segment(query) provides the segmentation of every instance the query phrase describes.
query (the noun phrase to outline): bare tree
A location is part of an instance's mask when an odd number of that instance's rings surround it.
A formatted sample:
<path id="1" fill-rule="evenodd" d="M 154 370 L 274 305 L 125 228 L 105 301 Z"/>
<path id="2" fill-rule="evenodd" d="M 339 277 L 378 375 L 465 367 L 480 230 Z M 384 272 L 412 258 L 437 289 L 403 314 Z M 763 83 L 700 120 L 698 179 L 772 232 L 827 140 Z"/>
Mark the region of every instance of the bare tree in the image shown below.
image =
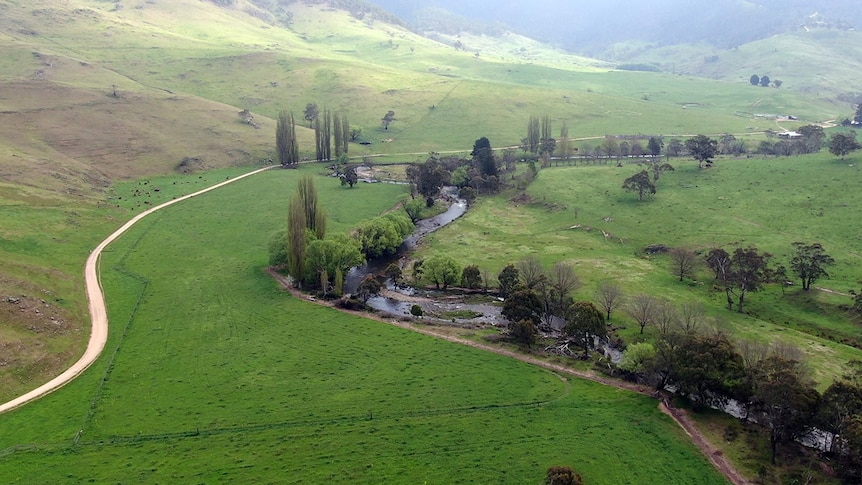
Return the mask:
<path id="1" fill-rule="evenodd" d="M 659 331 L 660 335 L 666 335 L 674 331 L 678 328 L 680 319 L 677 310 L 671 301 L 662 299 L 660 300 L 656 299 L 653 313 L 654 317 L 654 323 Z M 641 328 L 643 329 L 643 324 Z"/>
<path id="2" fill-rule="evenodd" d="M 623 293 L 620 287 L 609 282 L 606 281 L 601 283 L 595 294 L 596 299 L 606 314 L 606 319 L 609 321 L 613 310 L 619 307 L 623 302 Z"/>
<path id="3" fill-rule="evenodd" d="M 643 334 L 646 326 L 655 323 L 659 304 L 658 300 L 650 295 L 644 294 L 640 294 L 631 299 L 626 307 L 627 313 L 640 325 L 640 333 Z"/>
<path id="4" fill-rule="evenodd" d="M 576 274 L 573 267 L 570 263 L 562 262 L 557 262 L 552 267 L 548 276 L 551 287 L 557 291 L 558 295 L 562 298 L 581 287 L 582 283 Z"/>
<path id="5" fill-rule="evenodd" d="M 535 256 L 531 255 L 517 263 L 517 268 L 526 288 L 530 289 L 534 289 L 547 279 L 544 274 L 544 270 L 539 259 Z"/>
<path id="6" fill-rule="evenodd" d="M 703 321 L 705 314 L 705 310 L 702 304 L 696 301 L 686 301 L 679 306 L 678 313 L 680 330 L 685 334 L 690 335 L 697 332 Z"/>
<path id="7" fill-rule="evenodd" d="M 669 251 L 672 273 L 679 278 L 679 281 L 683 281 L 685 277 L 693 278 L 698 266 L 699 260 L 696 254 L 691 250 L 687 248 L 673 248 Z"/>

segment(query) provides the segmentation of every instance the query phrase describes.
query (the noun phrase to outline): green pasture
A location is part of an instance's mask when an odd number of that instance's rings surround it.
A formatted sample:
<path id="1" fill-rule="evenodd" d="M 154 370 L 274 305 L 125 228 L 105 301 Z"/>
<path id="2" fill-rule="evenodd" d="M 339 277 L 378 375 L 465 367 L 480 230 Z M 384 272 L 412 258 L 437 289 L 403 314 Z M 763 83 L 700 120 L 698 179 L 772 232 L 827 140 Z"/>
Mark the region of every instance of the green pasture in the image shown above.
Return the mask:
<path id="1" fill-rule="evenodd" d="M 554 463 L 574 466 L 592 483 L 724 483 L 675 424 L 657 410 L 655 400 L 591 383 L 567 379 L 514 360 L 438 340 L 382 323 L 348 315 L 290 297 L 264 271 L 267 238 L 286 218 L 286 202 L 300 174 L 317 172 L 317 166 L 298 170 L 273 170 L 174 206 L 145 220 L 105 251 L 100 265 L 111 321 L 110 340 L 103 355 L 85 375 L 46 398 L 0 418 L 0 482 L 33 483 L 210 481 L 304 483 L 332 480 L 366 483 L 541 483 L 545 470 Z M 404 192 L 404 186 L 381 184 L 342 188 L 334 178 L 316 177 L 319 196 L 329 215 L 329 232 L 343 231 L 391 207 Z"/>
<path id="2" fill-rule="evenodd" d="M 862 246 L 857 221 L 860 208 L 856 195 L 862 181 L 858 156 L 842 161 L 826 153 L 812 156 L 775 159 L 719 159 L 712 169 L 698 170 L 693 160 L 671 160 L 677 171 L 665 173 L 658 182 L 657 194 L 643 201 L 621 189 L 622 180 L 644 168 L 635 164 L 547 168 L 541 172 L 527 191 L 528 202 L 511 191 L 491 198 L 481 198 L 462 220 L 429 236 L 416 257 L 421 258 L 442 252 L 468 264 L 476 264 L 496 275 L 505 265 L 533 255 L 548 265 L 561 260 L 573 263 L 585 285 L 575 296 L 590 300 L 600 281 L 609 280 L 621 286 L 628 295 L 647 293 L 677 301 L 702 300 L 716 322 L 733 330 L 739 336 L 763 341 L 784 340 L 805 348 L 823 386 L 843 372 L 843 366 L 849 359 L 860 358 L 859 325 L 846 316 L 849 297 L 815 291 L 804 293 L 796 286 L 783 290 L 774 286 L 748 296 L 745 315 L 724 310 L 724 293 L 711 290 L 711 278 L 705 268 L 700 269 L 697 282 L 679 282 L 670 273 L 667 256 L 647 256 L 643 248 L 655 244 L 689 247 L 704 254 L 714 247 L 754 246 L 773 255 L 773 262 L 789 266 L 793 241 L 821 242 L 837 263 L 828 269 L 831 277 L 818 281 L 816 285 L 843 293 L 857 288 L 862 275 Z M 622 332 L 628 340 L 640 339 L 639 329 L 618 311 L 614 321 L 629 327 Z"/>

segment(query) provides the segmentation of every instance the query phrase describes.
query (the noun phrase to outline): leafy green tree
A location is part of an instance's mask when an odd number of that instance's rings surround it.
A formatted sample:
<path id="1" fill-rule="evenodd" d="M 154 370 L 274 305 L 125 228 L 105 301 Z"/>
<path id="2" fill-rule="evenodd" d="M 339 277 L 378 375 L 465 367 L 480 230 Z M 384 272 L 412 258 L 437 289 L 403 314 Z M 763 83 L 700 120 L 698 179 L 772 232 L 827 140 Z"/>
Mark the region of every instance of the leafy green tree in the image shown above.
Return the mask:
<path id="1" fill-rule="evenodd" d="M 685 148 L 685 146 L 679 139 L 675 138 L 671 138 L 667 146 L 667 152 L 668 156 L 676 157 L 681 156 Z"/>
<path id="2" fill-rule="evenodd" d="M 802 145 L 804 153 L 814 153 L 819 152 L 822 147 L 825 136 L 823 128 L 817 125 L 806 125 L 796 129 L 802 136 Z"/>
<path id="3" fill-rule="evenodd" d="M 461 285 L 466 288 L 473 289 L 481 287 L 482 281 L 481 271 L 477 265 L 470 265 L 463 268 L 461 276 Z"/>
<path id="4" fill-rule="evenodd" d="M 659 158 L 649 164 L 649 165 L 653 172 L 653 182 L 657 183 L 661 175 L 666 172 L 670 172 L 675 171 L 674 167 L 668 163 L 661 163 Z"/>
<path id="5" fill-rule="evenodd" d="M 276 136 L 276 149 L 279 161 L 283 168 L 294 167 L 299 163 L 298 149 L 293 114 L 283 110 L 280 111 L 277 119 Z"/>
<path id="6" fill-rule="evenodd" d="M 753 376 L 754 390 L 752 398 L 755 412 L 754 418 L 768 431 L 771 450 L 771 463 L 775 465 L 778 445 L 790 441 L 806 432 L 814 420 L 820 398 L 813 381 L 808 378 L 799 362 L 779 356 L 773 355 L 758 363 Z"/>
<path id="7" fill-rule="evenodd" d="M 435 255 L 426 259 L 422 267 L 424 278 L 433 283 L 439 289 L 442 287 L 444 289 L 458 281 L 461 272 L 459 267 L 455 260 L 448 256 L 440 255 Z"/>
<path id="8" fill-rule="evenodd" d="M 711 159 L 715 157 L 718 152 L 718 145 L 717 141 L 701 134 L 686 140 L 684 146 L 692 156 L 694 158 L 698 161 L 698 169 L 702 168 L 704 164 L 708 167 L 711 166 Z"/>
<path id="9" fill-rule="evenodd" d="M 651 368 L 652 362 L 656 356 L 656 351 L 654 345 L 648 342 L 640 342 L 628 345 L 618 366 L 623 371 L 638 375 L 643 375 Z"/>
<path id="10" fill-rule="evenodd" d="M 763 87 L 767 87 L 770 85 L 771 81 L 769 77 L 770 76 L 765 75 L 760 77 L 760 85 Z"/>
<path id="11" fill-rule="evenodd" d="M 531 321 L 522 320 L 520 321 L 510 323 L 509 328 L 509 334 L 513 340 L 529 348 L 535 343 L 538 331 L 537 326 Z"/>
<path id="12" fill-rule="evenodd" d="M 388 130 L 389 126 L 392 122 L 396 120 L 395 115 L 395 111 L 391 110 L 384 115 L 382 119 L 381 119 L 384 130 Z"/>
<path id="13" fill-rule="evenodd" d="M 758 75 L 757 74 L 753 74 L 750 78 L 750 84 L 754 86 L 755 86 L 759 85 L 760 81 L 760 79 Z"/>
<path id="14" fill-rule="evenodd" d="M 843 161 L 848 154 L 860 148 L 860 144 L 856 140 L 855 132 L 852 131 L 848 133 L 834 133 L 830 138 L 829 145 L 829 150 L 833 155 L 840 156 Z"/>
<path id="15" fill-rule="evenodd" d="M 622 188 L 628 192 L 637 192 L 639 196 L 639 200 L 643 200 L 644 195 L 645 193 L 654 194 L 656 193 L 656 188 L 651 179 L 647 171 L 644 170 L 626 179 L 623 184 Z"/>
<path id="16" fill-rule="evenodd" d="M 677 364 L 673 377 L 673 383 L 678 386 L 679 390 L 701 406 L 723 403 L 729 398 L 734 396 L 737 388 L 746 382 L 746 372 L 742 357 L 736 350 L 733 344 L 724 333 L 716 333 L 709 335 L 694 334 L 681 338 L 681 344 L 677 350 Z"/>
<path id="17" fill-rule="evenodd" d="M 308 103 L 304 111 L 304 119 L 309 122 L 309 128 L 312 128 L 314 121 L 318 118 L 319 112 L 318 107 L 316 103 Z"/>
<path id="18" fill-rule="evenodd" d="M 756 247 L 736 248 L 732 255 L 719 248 L 711 250 L 707 257 L 707 265 L 714 273 L 717 279 L 723 286 L 727 297 L 728 309 L 732 311 L 735 300 L 739 314 L 744 311 L 744 301 L 748 293 L 758 291 L 771 279 L 772 273 L 768 266 L 768 262 L 771 257 L 769 253 L 759 253 Z"/>
<path id="19" fill-rule="evenodd" d="M 503 298 L 508 298 L 515 290 L 519 286 L 520 278 L 520 272 L 514 265 L 509 264 L 500 272 L 497 278 L 498 279 L 500 294 Z"/>
<path id="20" fill-rule="evenodd" d="M 829 277 L 825 267 L 834 264 L 834 259 L 826 253 L 824 249 L 820 243 L 807 244 L 800 242 L 794 242 L 793 246 L 796 252 L 790 262 L 791 268 L 798 277 L 802 280 L 803 290 L 807 292 L 812 284 L 822 277 Z"/>
<path id="21" fill-rule="evenodd" d="M 305 223 L 305 213 L 302 204 L 297 194 L 291 200 L 289 205 L 287 235 L 288 235 L 287 254 L 287 268 L 289 274 L 297 285 L 301 287 L 301 283 L 305 275 L 305 257 L 308 235 L 308 230 Z"/>
<path id="22" fill-rule="evenodd" d="M 268 245 L 269 265 L 275 267 L 281 267 L 287 264 L 289 258 L 288 247 L 288 233 L 286 229 L 282 229 L 272 234 Z"/>
<path id="23" fill-rule="evenodd" d="M 405 214 L 391 213 L 385 216 L 376 218 L 361 225 L 357 229 L 354 236 L 360 243 L 363 254 L 370 260 L 386 254 L 394 254 L 403 241 L 405 236 L 411 233 L 414 226 Z"/>
<path id="24" fill-rule="evenodd" d="M 535 291 L 527 289 L 520 289 L 511 294 L 505 301 L 501 314 L 512 323 L 526 321 L 531 323 L 536 327 L 540 322 L 543 309 L 543 305 L 541 299 Z"/>
<path id="25" fill-rule="evenodd" d="M 862 385 L 859 381 L 858 376 L 860 362 L 855 360 L 852 364 L 854 375 L 846 375 L 842 378 L 835 381 L 824 391 L 817 417 L 817 424 L 819 428 L 830 433 L 834 436 L 829 451 L 835 450 L 838 444 L 837 450 L 847 449 L 847 444 L 844 439 L 855 417 L 862 417 Z"/>
<path id="26" fill-rule="evenodd" d="M 575 339 L 584 350 L 584 357 L 588 356 L 589 351 L 594 347 L 595 338 L 606 338 L 607 334 L 607 326 L 605 322 L 604 314 L 590 302 L 584 301 L 579 301 L 570 306 L 568 310 L 566 319 L 567 323 L 564 329 L 564 333 L 571 338 Z"/>
<path id="27" fill-rule="evenodd" d="M 351 165 L 347 165 L 338 170 L 338 176 L 341 182 L 341 186 L 348 185 L 352 189 L 358 182 L 358 175 L 356 171 L 356 167 Z"/>
<path id="28" fill-rule="evenodd" d="M 648 142 L 647 149 L 650 155 L 654 157 L 657 157 L 661 155 L 662 148 L 664 147 L 664 143 L 660 137 L 650 137 Z"/>
<path id="29" fill-rule="evenodd" d="M 325 274 L 327 282 L 334 283 L 334 279 L 337 274 L 345 274 L 352 268 L 364 263 L 365 259 L 361 252 L 360 247 L 357 241 L 345 235 L 337 235 L 323 240 L 316 239 L 308 243 L 306 253 L 306 268 L 310 272 L 308 280 L 318 280 L 323 281 L 320 276 Z"/>
<path id="30" fill-rule="evenodd" d="M 317 192 L 312 178 L 307 176 L 299 180 L 295 196 L 304 217 L 304 225 L 309 230 L 319 239 L 325 238 L 326 224 L 326 217 L 325 212 L 318 204 Z"/>
<path id="31" fill-rule="evenodd" d="M 406 176 L 412 187 L 416 192 L 424 197 L 435 197 L 440 191 L 442 187 L 450 183 L 451 179 L 451 174 L 443 162 L 433 154 L 424 163 L 416 165 L 410 165 L 406 170 Z"/>
<path id="32" fill-rule="evenodd" d="M 473 158 L 475 167 L 483 177 L 497 176 L 498 171 L 495 157 L 488 138 L 483 137 L 475 141 L 471 155 Z"/>
<path id="33" fill-rule="evenodd" d="M 541 135 L 540 128 L 540 121 L 538 116 L 531 116 L 528 123 L 528 133 L 525 146 L 528 148 L 530 153 L 537 154 L 540 144 Z"/>
<path id="34" fill-rule="evenodd" d="M 408 201 L 402 202 L 402 207 L 404 208 L 405 212 L 409 218 L 414 224 L 422 218 L 422 214 L 425 208 L 425 202 L 421 199 L 412 199 Z"/>

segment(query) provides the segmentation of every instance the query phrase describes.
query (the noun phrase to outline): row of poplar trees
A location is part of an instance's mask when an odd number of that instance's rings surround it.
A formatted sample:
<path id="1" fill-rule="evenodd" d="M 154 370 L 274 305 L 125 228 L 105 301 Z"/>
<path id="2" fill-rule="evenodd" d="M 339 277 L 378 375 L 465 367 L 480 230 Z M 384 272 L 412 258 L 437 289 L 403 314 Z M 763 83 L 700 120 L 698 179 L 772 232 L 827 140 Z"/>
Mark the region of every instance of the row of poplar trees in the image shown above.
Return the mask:
<path id="1" fill-rule="evenodd" d="M 339 113 L 324 109 L 322 114 L 315 113 L 314 117 L 309 122 L 315 133 L 315 155 L 317 161 L 331 160 L 333 143 L 335 148 L 335 158 L 339 158 L 348 153 L 350 134 L 350 126 L 348 118 Z M 276 130 L 276 149 L 279 163 L 285 168 L 296 166 L 299 162 L 299 154 L 295 119 L 293 113 L 283 110 L 278 114 Z"/>

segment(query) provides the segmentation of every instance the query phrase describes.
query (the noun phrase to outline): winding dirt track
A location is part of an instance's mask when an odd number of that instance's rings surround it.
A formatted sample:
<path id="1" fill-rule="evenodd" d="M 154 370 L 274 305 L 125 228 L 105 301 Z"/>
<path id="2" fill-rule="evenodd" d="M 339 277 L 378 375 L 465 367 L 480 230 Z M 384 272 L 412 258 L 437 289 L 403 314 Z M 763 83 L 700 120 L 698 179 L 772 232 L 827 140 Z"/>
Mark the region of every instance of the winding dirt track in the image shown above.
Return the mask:
<path id="1" fill-rule="evenodd" d="M 366 312 L 352 311 L 335 307 L 332 303 L 319 300 L 311 300 L 292 287 L 288 279 L 271 268 L 266 271 L 279 283 L 282 288 L 290 292 L 296 298 L 310 301 L 319 305 L 331 307 L 345 313 L 375 320 L 436 338 L 502 355 L 559 373 L 573 376 L 658 399 L 658 409 L 671 418 L 682 428 L 692 441 L 716 469 L 733 485 L 747 485 L 752 483 L 742 476 L 722 453 L 697 427 L 685 410 L 675 408 L 666 397 L 651 387 L 611 378 L 587 371 L 582 371 L 538 359 L 529 355 L 435 331 L 433 327 L 418 326 Z"/>
<path id="2" fill-rule="evenodd" d="M 100 355 L 107 341 L 108 335 L 108 322 L 104 295 L 99 278 L 98 265 L 101 252 L 112 242 L 145 217 L 159 210 L 179 202 L 210 191 L 274 167 L 269 166 L 233 178 L 191 194 L 177 198 L 154 207 L 139 214 L 127 222 L 104 240 L 93 250 L 86 261 L 84 273 L 87 293 L 92 324 L 90 337 L 86 350 L 79 360 L 61 374 L 45 384 L 19 397 L 0 405 L 0 414 L 11 410 L 44 396 L 63 386 L 83 373 Z"/>

